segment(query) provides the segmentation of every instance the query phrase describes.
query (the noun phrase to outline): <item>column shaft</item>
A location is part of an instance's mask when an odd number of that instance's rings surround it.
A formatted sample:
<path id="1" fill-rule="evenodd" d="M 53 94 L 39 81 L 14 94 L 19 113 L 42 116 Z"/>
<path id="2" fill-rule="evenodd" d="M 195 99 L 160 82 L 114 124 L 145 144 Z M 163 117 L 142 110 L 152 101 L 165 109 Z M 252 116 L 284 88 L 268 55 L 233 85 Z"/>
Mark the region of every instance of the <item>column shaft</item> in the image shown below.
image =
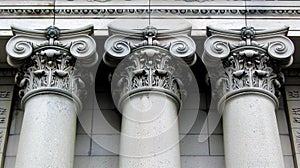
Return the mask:
<path id="1" fill-rule="evenodd" d="M 71 99 L 64 96 L 53 94 L 41 94 L 30 98 L 25 105 L 25 110 L 21 132 L 17 155 L 16 162 L 16 168 L 63 168 L 73 168 L 76 128 L 76 107 Z"/>
<path id="2" fill-rule="evenodd" d="M 157 167 L 172 168 L 180 168 L 179 136 L 178 133 L 178 123 L 177 116 L 178 108 L 175 100 L 163 93 L 143 92 L 129 97 L 123 102 L 122 111 L 123 115 L 122 124 L 122 130 L 120 146 L 120 168 L 132 168 L 136 167 L 149 168 Z"/>
<path id="3" fill-rule="evenodd" d="M 275 103 L 269 96 L 258 93 L 241 94 L 235 95 L 225 101 L 223 117 L 224 143 L 226 168 L 257 167 L 262 167 L 283 168 L 284 166 L 283 156 L 281 148 L 279 135 L 275 113 Z"/>

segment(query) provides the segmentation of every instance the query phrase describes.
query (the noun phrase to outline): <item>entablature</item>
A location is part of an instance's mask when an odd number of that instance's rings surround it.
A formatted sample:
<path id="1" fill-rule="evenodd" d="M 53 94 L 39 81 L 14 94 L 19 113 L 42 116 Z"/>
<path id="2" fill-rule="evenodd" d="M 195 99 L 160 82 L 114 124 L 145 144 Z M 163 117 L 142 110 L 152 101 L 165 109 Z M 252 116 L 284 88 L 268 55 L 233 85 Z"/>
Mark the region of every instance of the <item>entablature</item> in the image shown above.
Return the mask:
<path id="1" fill-rule="evenodd" d="M 148 1 L 132 0 L 128 1 L 110 0 L 73 0 L 71 1 L 63 0 L 49 1 L 51 0 L 39 1 L 21 1 L 15 0 L 11 1 L 2 1 L 0 5 L 0 17 L 25 18 L 52 17 L 55 12 L 57 18 L 103 18 L 112 18 L 127 17 L 142 18 L 149 15 L 149 9 L 153 18 L 167 17 L 196 18 L 224 18 L 229 17 L 238 18 L 246 16 L 250 18 L 270 17 L 273 18 L 298 17 L 300 16 L 300 1 L 272 1 L 274 2 L 266 1 L 234 1 L 194 0 L 166 0 L 162 1 L 156 0 Z"/>
<path id="2" fill-rule="evenodd" d="M 173 19 L 183 19 L 193 24 L 193 35 L 205 36 L 206 26 L 211 25 L 215 27 L 219 25 L 226 29 L 233 29 L 246 26 L 245 23 L 258 29 L 269 29 L 275 27 L 290 26 L 289 36 L 300 36 L 300 23 L 300 1 L 255 1 L 203 0 L 166 0 L 162 1 L 156 0 L 152 0 L 149 8 L 149 1 L 132 0 L 128 1 L 110 0 L 74 0 L 70 1 L 64 0 L 49 0 L 39 1 L 33 0 L 25 1 L 13 0 L 11 1 L 1 1 L 0 8 L 0 36 L 8 35 L 11 36 L 10 26 L 13 24 L 18 25 L 28 25 L 30 29 L 44 29 L 53 23 L 53 19 L 56 18 L 56 25 L 62 29 L 72 29 L 80 24 L 84 25 L 89 24 L 93 24 L 95 28 L 95 35 L 107 35 L 107 25 L 115 19 L 134 19 L 147 20 L 149 17 L 149 9 L 153 22 L 167 22 Z"/>

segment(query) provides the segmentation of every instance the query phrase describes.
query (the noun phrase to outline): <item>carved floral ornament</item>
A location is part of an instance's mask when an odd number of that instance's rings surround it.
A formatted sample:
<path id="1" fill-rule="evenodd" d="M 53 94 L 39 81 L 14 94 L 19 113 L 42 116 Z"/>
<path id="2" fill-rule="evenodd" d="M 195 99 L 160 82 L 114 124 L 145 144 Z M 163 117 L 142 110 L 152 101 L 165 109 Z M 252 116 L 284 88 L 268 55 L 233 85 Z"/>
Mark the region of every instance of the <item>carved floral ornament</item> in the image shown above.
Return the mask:
<path id="1" fill-rule="evenodd" d="M 196 50 L 196 46 L 193 40 L 189 37 L 190 31 L 190 27 L 184 30 L 168 32 L 160 32 L 155 28 L 150 26 L 141 31 L 122 31 L 112 28 L 110 30 L 111 37 L 109 37 L 105 43 L 106 52 L 103 59 L 106 64 L 112 67 L 117 67 L 114 73 L 112 84 L 112 88 L 120 88 L 120 90 L 117 89 L 113 90 L 113 96 L 119 108 L 124 99 L 131 95 L 144 91 L 158 92 L 163 93 L 173 98 L 180 107 L 183 90 L 183 81 L 185 80 L 181 73 L 187 64 L 191 65 L 195 63 L 196 59 L 195 50 Z M 114 81 L 115 78 L 118 81 Z"/>
<path id="2" fill-rule="evenodd" d="M 208 28 L 208 37 L 204 45 L 204 52 L 202 59 L 205 64 L 210 70 L 211 82 L 215 82 L 216 88 L 221 95 L 235 93 L 244 90 L 257 90 L 266 91 L 272 95 L 276 95 L 280 92 L 276 91 L 284 81 L 284 77 L 281 71 L 281 68 L 291 65 L 293 60 L 294 46 L 291 40 L 286 37 L 289 28 L 278 29 L 280 30 L 264 31 L 257 31 L 253 28 L 245 28 L 247 27 L 241 29 L 241 31 L 229 31 Z"/>
<path id="3" fill-rule="evenodd" d="M 128 57 L 128 58 L 122 61 L 115 71 L 113 80 L 114 79 L 118 81 L 112 81 L 113 88 L 121 88 L 119 89 L 114 89 L 113 92 L 115 100 L 120 108 L 122 101 L 132 95 L 137 93 L 146 91 L 151 93 L 160 92 L 164 93 L 168 95 L 175 100 L 179 106 L 181 102 L 183 82 L 180 78 L 180 72 L 182 68 L 179 63 L 185 63 L 182 61 L 178 61 L 178 59 L 174 59 L 169 53 L 168 50 L 158 47 L 149 46 L 145 46 L 138 49 L 132 52 Z"/>
<path id="4" fill-rule="evenodd" d="M 19 68 L 19 72 L 17 73 L 15 78 L 16 82 L 21 88 L 19 94 L 25 98 L 31 95 L 29 93 L 34 93 L 46 91 L 51 91 L 59 94 L 63 93 L 78 99 L 78 97 L 83 90 L 85 85 L 78 70 L 81 67 L 89 67 L 94 65 L 97 61 L 96 45 L 94 39 L 90 36 L 93 32 L 93 27 L 90 26 L 75 30 L 60 30 L 56 27 L 52 26 L 43 31 L 37 30 L 26 30 L 14 27 L 12 28 L 14 35 L 7 43 L 6 50 L 8 55 L 7 60 L 10 65 L 14 67 Z"/>
<path id="5" fill-rule="evenodd" d="M 130 16 L 137 17 L 141 16 L 143 17 L 148 15 L 149 11 L 147 7 L 140 7 L 136 6 L 135 8 L 123 6 L 122 7 L 110 6 L 105 7 L 94 5 L 89 5 L 85 8 L 83 7 L 79 8 L 75 6 L 62 7 L 54 9 L 46 7 L 40 6 L 21 7 L 15 8 L 15 7 L 0 9 L 0 15 L 5 17 L 28 16 L 32 17 L 49 16 L 53 16 L 54 12 L 58 16 L 62 16 L 71 18 L 86 17 L 104 17 L 102 16 L 119 17 Z M 192 7 L 189 4 L 188 7 L 180 6 L 181 7 L 174 6 L 170 6 L 165 7 L 161 6 L 157 7 L 153 6 L 150 10 L 153 17 L 158 16 L 173 16 L 175 15 L 179 17 L 191 17 L 224 16 L 234 16 L 238 17 L 243 16 L 246 14 L 249 16 L 270 16 L 274 17 L 291 16 L 291 17 L 300 15 L 300 10 L 296 10 L 293 8 L 288 7 L 285 9 L 267 8 L 257 9 L 257 7 L 253 7 L 246 10 L 244 6 L 238 7 L 219 6 L 215 7 L 206 7 L 201 5 Z"/>

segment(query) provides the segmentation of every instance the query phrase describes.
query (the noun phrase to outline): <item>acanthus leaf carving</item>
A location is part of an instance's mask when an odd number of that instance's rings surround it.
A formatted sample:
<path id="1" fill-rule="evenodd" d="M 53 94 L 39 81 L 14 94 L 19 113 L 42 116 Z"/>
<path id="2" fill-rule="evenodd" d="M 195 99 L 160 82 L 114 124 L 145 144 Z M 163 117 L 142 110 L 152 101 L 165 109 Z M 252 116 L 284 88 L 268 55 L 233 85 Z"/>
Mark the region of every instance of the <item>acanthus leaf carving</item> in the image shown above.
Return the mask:
<path id="1" fill-rule="evenodd" d="M 95 41 L 90 36 L 82 34 L 81 33 L 90 31 L 81 29 L 77 35 L 74 31 L 69 30 L 61 33 L 58 28 L 52 26 L 44 31 L 38 31 L 34 30 L 30 32 L 26 33 L 27 30 L 23 30 L 25 33 L 18 29 L 20 33 L 10 39 L 6 47 L 8 55 L 9 64 L 15 67 L 19 67 L 19 71 L 16 75 L 15 80 L 17 84 L 21 89 L 19 93 L 21 97 L 26 95 L 27 93 L 50 89 L 56 92 L 61 92 L 77 97 L 81 96 L 85 93 L 84 89 L 85 85 L 82 79 L 82 75 L 80 69 L 84 69 L 81 67 L 89 67 L 97 63 L 97 57 Z M 20 41 L 29 45 L 23 45 L 20 48 Z M 15 52 L 18 50 L 22 51 L 22 53 Z M 92 29 L 89 27 L 85 29 Z M 24 34 L 30 34 L 28 35 L 22 35 Z"/>
<path id="2" fill-rule="evenodd" d="M 205 50 L 202 59 L 204 63 L 214 71 L 218 71 L 218 81 L 219 85 L 216 87 L 223 87 L 221 94 L 225 95 L 243 89 L 260 89 L 268 92 L 274 95 L 280 95 L 278 90 L 284 81 L 284 77 L 280 69 L 290 65 L 292 61 L 292 55 L 294 51 L 293 43 L 286 37 L 283 34 L 282 28 L 277 34 L 276 31 L 257 31 L 253 28 L 242 28 L 240 32 L 241 33 L 230 31 L 213 30 L 213 35 L 208 38 L 205 43 Z M 218 70 L 212 67 L 223 67 Z M 271 36 L 267 32 L 272 34 L 275 36 Z"/>
<path id="3" fill-rule="evenodd" d="M 180 105 L 182 95 L 180 88 L 182 84 L 179 78 L 176 77 L 176 67 L 179 72 L 177 65 L 174 60 L 172 60 L 171 56 L 167 50 L 157 47 L 151 47 L 143 47 L 131 53 L 129 57 L 122 62 L 121 67 L 118 67 L 118 72 L 114 72 L 118 77 L 114 78 L 119 80 L 115 82 L 118 87 L 122 90 L 114 95 L 118 97 L 119 106 L 122 100 L 132 94 L 143 91 L 155 91 L 164 92 L 174 97 Z M 123 69 L 120 73 L 119 69 Z"/>

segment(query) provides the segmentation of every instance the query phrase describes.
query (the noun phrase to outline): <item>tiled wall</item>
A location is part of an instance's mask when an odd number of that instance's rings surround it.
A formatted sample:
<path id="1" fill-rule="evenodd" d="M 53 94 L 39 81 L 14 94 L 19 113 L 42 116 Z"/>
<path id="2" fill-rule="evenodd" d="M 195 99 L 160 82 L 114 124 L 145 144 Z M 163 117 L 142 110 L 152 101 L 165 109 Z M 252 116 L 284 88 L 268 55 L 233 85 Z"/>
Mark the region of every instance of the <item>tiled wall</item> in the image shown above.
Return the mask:
<path id="1" fill-rule="evenodd" d="M 118 167 L 118 155 L 110 151 L 112 149 L 117 151 L 119 146 L 119 136 L 120 122 L 121 118 L 112 102 L 108 93 L 111 90 L 103 90 L 97 91 L 96 96 L 91 96 L 92 94 L 86 99 L 84 111 L 79 115 L 79 119 L 77 132 L 76 143 L 75 168 L 114 168 Z M 182 168 L 197 168 L 201 167 L 208 168 L 224 168 L 224 158 L 222 128 L 221 122 L 210 137 L 206 141 L 202 142 L 198 140 L 200 129 L 204 123 L 207 113 L 208 106 L 206 100 L 206 96 L 203 92 L 201 95 L 201 105 L 196 119 L 191 130 L 189 132 L 180 142 Z M 5 160 L 5 168 L 13 168 L 14 166 L 15 159 L 21 126 L 23 112 L 20 106 L 20 102 L 18 98 L 15 98 L 12 115 L 10 131 Z M 293 161 L 290 142 L 288 129 L 282 101 L 279 110 L 276 112 L 278 120 L 281 141 L 285 160 L 287 168 L 293 168 Z M 180 118 L 180 123 L 186 123 L 185 120 L 188 120 L 188 114 L 184 117 Z M 195 109 L 191 109 L 184 111 L 188 113 L 194 110 Z M 104 116 L 100 114 L 99 107 L 100 106 Z M 106 122 L 109 121 L 113 127 L 112 127 Z M 184 136 L 184 131 L 180 133 Z M 98 101 L 96 100 L 93 97 L 97 97 Z M 206 126 L 210 125 L 209 121 Z M 98 142 L 102 142 L 100 146 Z M 108 150 L 104 148 L 111 148 Z M 101 104 L 98 106 L 98 102 Z"/>

